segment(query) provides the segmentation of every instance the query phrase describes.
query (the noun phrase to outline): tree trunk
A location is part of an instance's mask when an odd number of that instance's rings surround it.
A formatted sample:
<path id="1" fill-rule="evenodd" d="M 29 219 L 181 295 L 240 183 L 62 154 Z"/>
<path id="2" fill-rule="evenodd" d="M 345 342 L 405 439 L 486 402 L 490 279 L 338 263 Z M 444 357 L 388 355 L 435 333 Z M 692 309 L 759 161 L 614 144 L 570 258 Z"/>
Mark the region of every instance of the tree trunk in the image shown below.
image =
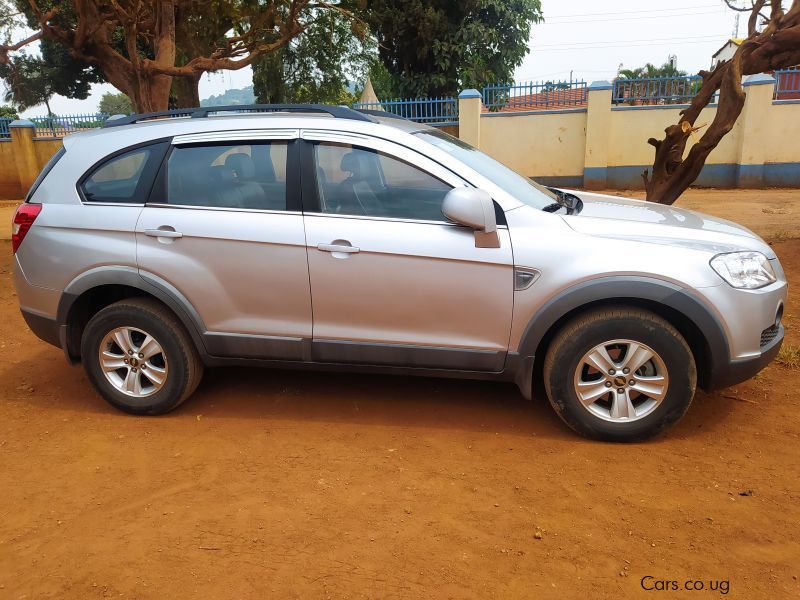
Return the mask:
<path id="1" fill-rule="evenodd" d="M 169 98 L 172 77 L 160 75 L 146 77 L 142 73 L 136 80 L 135 84 L 130 84 L 122 85 L 114 84 L 117 88 L 128 96 L 131 100 L 134 112 L 138 114 L 168 110 L 169 106 Z"/>
<path id="2" fill-rule="evenodd" d="M 648 200 L 664 204 L 673 204 L 700 174 L 708 156 L 735 124 L 744 107 L 745 95 L 742 85 L 742 76 L 790 67 L 800 63 L 800 0 L 793 0 L 789 10 L 784 12 L 781 0 L 754 0 L 751 8 L 741 9 L 726 0 L 729 6 L 738 10 L 751 12 L 748 24 L 748 36 L 737 49 L 730 60 L 720 63 L 710 72 L 701 71 L 702 85 L 688 108 L 680 112 L 679 122 L 666 128 L 664 140 L 648 139 L 656 150 L 652 171 L 643 173 Z M 695 124 L 701 112 L 714 98 L 719 90 L 719 101 L 715 117 L 700 139 L 686 152 L 687 143 L 697 128 Z M 759 18 L 764 20 L 762 31 L 757 30 Z M 761 11 L 769 4 L 769 18 Z"/>
<path id="3" fill-rule="evenodd" d="M 703 85 L 689 108 L 681 112 L 682 117 L 678 124 L 669 126 L 665 131 L 667 137 L 660 141 L 651 138 L 648 142 L 656 148 L 652 177 L 644 173 L 648 200 L 664 204 L 672 205 L 700 174 L 708 156 L 726 134 L 732 129 L 744 106 L 745 94 L 741 86 L 742 70 L 741 56 L 736 55 L 729 61 L 721 65 L 712 72 L 703 74 Z M 719 102 L 714 120 L 700 140 L 692 146 L 687 155 L 685 150 L 701 112 L 713 98 L 718 89 L 720 93 Z"/>
<path id="4" fill-rule="evenodd" d="M 180 82 L 179 105 L 194 106 L 200 104 L 197 83 L 204 72 L 245 68 L 259 57 L 282 48 L 305 30 L 311 0 L 272 1 L 264 3 L 245 3 L 247 7 L 235 7 L 223 12 L 222 18 L 204 33 L 202 48 L 186 50 L 184 59 L 178 67 L 176 40 L 176 5 L 187 7 L 189 3 L 172 0 L 160 0 L 156 2 L 100 2 L 83 0 L 63 4 L 75 13 L 58 20 L 62 2 L 46 11 L 34 0 L 27 0 L 41 30 L 16 44 L 0 44 L 0 64 L 6 64 L 11 60 L 8 54 L 44 37 L 67 48 L 74 57 L 96 66 L 107 81 L 130 98 L 133 110 L 138 113 L 168 110 L 173 77 L 187 78 L 191 84 Z M 244 32 L 232 26 L 246 22 L 250 26 Z M 213 41 L 214 48 L 207 57 L 203 53 Z M 226 3 L 190 3 L 194 6 L 201 4 L 212 4 L 224 7 Z M 74 20 L 72 25 L 60 23 L 65 20 Z M 324 3 L 330 10 L 340 10 Z M 122 39 L 117 38 L 122 29 Z"/>
<path id="5" fill-rule="evenodd" d="M 202 74 L 198 73 L 189 77 L 174 77 L 172 83 L 172 95 L 174 99 L 174 108 L 184 108 L 197 107 L 200 105 L 199 92 L 199 81 Z"/>

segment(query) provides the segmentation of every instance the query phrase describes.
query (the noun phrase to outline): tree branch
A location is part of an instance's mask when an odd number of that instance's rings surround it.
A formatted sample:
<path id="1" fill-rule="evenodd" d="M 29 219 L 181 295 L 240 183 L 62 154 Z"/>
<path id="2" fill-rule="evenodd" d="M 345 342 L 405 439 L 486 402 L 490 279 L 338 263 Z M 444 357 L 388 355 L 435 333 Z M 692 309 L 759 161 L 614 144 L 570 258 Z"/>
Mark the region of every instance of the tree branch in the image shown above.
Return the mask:
<path id="1" fill-rule="evenodd" d="M 725 4 L 727 5 L 729 9 L 739 12 L 751 12 L 753 9 L 753 7 L 740 7 L 735 4 L 733 4 L 732 0 L 724 0 Z"/>
<path id="2" fill-rule="evenodd" d="M 234 59 L 243 53 L 244 49 L 234 52 L 228 56 L 197 57 L 192 59 L 182 66 L 166 65 L 157 64 L 149 59 L 144 59 L 145 68 L 152 72 L 172 76 L 187 76 L 208 71 L 227 70 L 238 70 L 249 65 L 258 58 L 263 55 L 281 48 L 285 46 L 305 29 L 305 26 L 301 26 L 284 35 L 278 42 L 259 45 L 250 49 L 243 58 Z"/>
<path id="3" fill-rule="evenodd" d="M 40 30 L 28 37 L 14 44 L 0 45 L 0 64 L 7 64 L 10 62 L 9 53 L 16 51 L 25 46 L 42 38 L 44 33 Z"/>
<path id="4" fill-rule="evenodd" d="M 666 128 L 664 140 L 651 139 L 647 141 L 656 149 L 651 175 L 645 179 L 648 199 L 671 205 L 699 175 L 708 156 L 734 126 L 744 106 L 745 94 L 741 84 L 743 76 L 789 67 L 800 63 L 800 0 L 793 0 L 789 12 L 784 12 L 781 0 L 755 0 L 750 9 L 741 9 L 726 0 L 728 6 L 741 12 L 751 11 L 748 37 L 739 46 L 730 60 L 719 62 L 711 72 L 701 71 L 702 84 L 688 107 L 680 112 L 679 122 Z M 719 91 L 719 101 L 712 123 L 699 140 L 686 152 L 687 144 L 698 117 L 714 98 Z M 761 31 L 757 30 L 757 20 L 769 2 L 770 13 Z"/>

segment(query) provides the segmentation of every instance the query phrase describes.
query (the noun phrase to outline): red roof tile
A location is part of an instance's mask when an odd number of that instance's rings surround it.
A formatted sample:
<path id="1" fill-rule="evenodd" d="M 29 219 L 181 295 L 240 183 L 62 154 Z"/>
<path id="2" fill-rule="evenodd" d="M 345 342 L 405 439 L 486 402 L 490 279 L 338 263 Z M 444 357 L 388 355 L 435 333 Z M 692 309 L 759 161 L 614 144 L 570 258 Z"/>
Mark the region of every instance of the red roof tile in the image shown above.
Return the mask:
<path id="1" fill-rule="evenodd" d="M 489 109 L 483 106 L 483 112 L 512 112 L 535 111 L 553 110 L 586 106 L 587 102 L 587 92 L 585 88 L 572 88 L 511 97 L 501 109 Z"/>

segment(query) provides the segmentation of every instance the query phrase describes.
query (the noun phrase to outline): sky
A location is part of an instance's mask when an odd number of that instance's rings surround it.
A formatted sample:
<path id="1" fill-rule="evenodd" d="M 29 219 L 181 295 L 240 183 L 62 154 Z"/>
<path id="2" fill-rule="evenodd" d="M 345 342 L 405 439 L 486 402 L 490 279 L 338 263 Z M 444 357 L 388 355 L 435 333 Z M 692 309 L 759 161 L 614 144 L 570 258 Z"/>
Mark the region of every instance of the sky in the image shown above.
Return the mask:
<path id="1" fill-rule="evenodd" d="M 636 68 L 648 62 L 661 66 L 671 54 L 676 55 L 678 68 L 694 73 L 710 67 L 712 54 L 732 36 L 735 30 L 735 13 L 726 7 L 723 0 L 677 0 L 667 3 L 655 0 L 560 0 L 541 0 L 545 22 L 533 26 L 529 46 L 529 53 L 515 72 L 516 82 L 575 78 L 589 82 L 613 78 L 619 68 Z M 228 89 L 241 88 L 252 84 L 252 71 L 247 68 L 237 71 L 228 71 L 205 75 L 200 82 L 200 98 L 222 93 Z M 93 85 L 91 96 L 84 101 L 55 97 L 50 106 L 56 114 L 83 114 L 96 112 L 100 97 L 107 91 L 116 91 L 111 85 Z M 43 106 L 25 111 L 24 116 L 37 116 L 46 113 Z M 742 34 L 746 28 L 746 15 L 742 16 L 739 30 Z"/>

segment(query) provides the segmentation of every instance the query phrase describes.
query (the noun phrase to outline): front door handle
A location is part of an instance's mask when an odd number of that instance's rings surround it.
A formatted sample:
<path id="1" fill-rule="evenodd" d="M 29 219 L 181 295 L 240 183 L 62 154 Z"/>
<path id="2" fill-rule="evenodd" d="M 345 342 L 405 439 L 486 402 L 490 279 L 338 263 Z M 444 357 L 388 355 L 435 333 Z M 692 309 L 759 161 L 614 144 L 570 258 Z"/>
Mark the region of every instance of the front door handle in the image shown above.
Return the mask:
<path id="1" fill-rule="evenodd" d="M 352 254 L 360 252 L 359 247 L 354 247 L 345 241 L 340 240 L 336 240 L 332 243 L 328 244 L 318 244 L 317 249 L 324 252 L 330 252 L 335 254 L 339 253 L 342 254 Z"/>
<path id="2" fill-rule="evenodd" d="M 176 231 L 173 227 L 169 226 L 162 226 L 156 229 L 145 229 L 145 235 L 152 237 L 160 238 L 177 239 L 181 238 L 184 235 L 180 232 Z"/>

